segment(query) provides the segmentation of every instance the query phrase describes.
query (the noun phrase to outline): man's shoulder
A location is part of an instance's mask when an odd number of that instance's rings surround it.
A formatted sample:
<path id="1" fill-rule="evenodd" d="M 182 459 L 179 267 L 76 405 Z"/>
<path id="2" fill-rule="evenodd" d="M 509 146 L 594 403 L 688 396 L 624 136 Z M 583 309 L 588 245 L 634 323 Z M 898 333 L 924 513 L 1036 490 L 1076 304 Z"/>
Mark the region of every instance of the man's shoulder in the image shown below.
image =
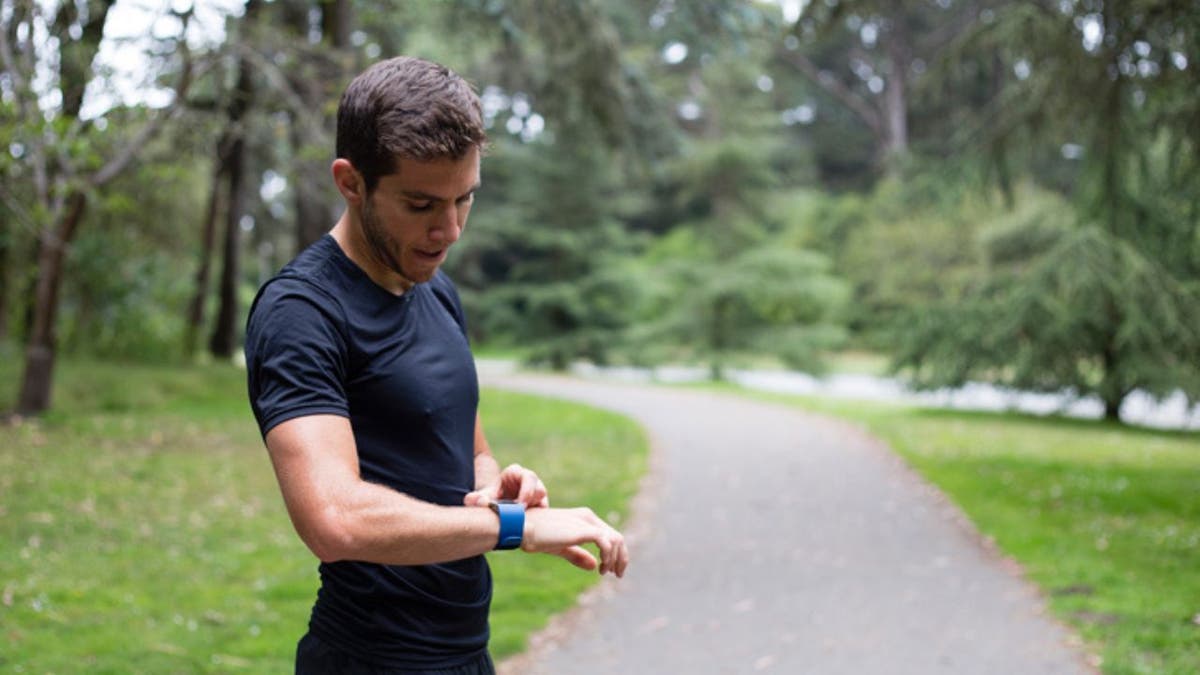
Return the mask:
<path id="1" fill-rule="evenodd" d="M 336 260 L 338 251 L 336 243 L 330 236 L 325 235 L 302 251 L 278 272 L 272 281 L 279 279 L 300 279 L 317 286 L 327 286 L 331 275 L 337 272 Z"/>
<path id="2" fill-rule="evenodd" d="M 324 237 L 304 250 L 270 279 L 260 288 L 251 308 L 251 319 L 263 309 L 277 307 L 281 304 L 298 304 L 311 305 L 326 315 L 340 316 L 345 313 L 338 289 L 341 283 L 333 252 L 328 248 L 332 241 L 329 237 Z"/>

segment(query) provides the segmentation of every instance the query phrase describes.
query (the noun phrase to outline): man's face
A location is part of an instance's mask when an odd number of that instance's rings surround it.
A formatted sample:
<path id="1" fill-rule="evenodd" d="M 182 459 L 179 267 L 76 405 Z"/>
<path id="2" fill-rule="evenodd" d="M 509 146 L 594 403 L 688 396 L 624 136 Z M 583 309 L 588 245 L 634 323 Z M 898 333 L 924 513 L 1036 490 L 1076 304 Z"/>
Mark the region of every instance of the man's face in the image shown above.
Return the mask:
<path id="1" fill-rule="evenodd" d="M 461 160 L 441 159 L 425 162 L 399 158 L 396 172 L 382 177 L 363 205 L 361 216 L 363 232 L 370 254 L 378 263 L 413 284 L 429 281 L 444 261 L 449 247 L 457 241 L 463 230 L 480 180 L 478 148 L 472 148 Z"/>

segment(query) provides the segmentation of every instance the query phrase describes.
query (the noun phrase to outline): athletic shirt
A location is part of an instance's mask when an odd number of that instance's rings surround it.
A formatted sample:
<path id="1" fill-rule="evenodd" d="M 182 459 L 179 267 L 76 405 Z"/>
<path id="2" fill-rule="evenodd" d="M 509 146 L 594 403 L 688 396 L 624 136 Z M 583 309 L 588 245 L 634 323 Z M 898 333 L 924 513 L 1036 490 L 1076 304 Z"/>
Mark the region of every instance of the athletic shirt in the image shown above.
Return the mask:
<path id="1" fill-rule="evenodd" d="M 343 253 L 331 235 L 323 236 L 262 287 L 250 311 L 245 346 L 250 402 L 263 435 L 285 420 L 312 414 L 338 414 L 351 420 L 362 479 L 434 504 L 462 506 L 465 494 L 474 489 L 474 435 L 478 396 L 477 377 L 467 338 L 463 311 L 453 283 L 441 272 L 397 297 L 376 284 Z M 449 563 L 418 566 L 393 566 L 351 561 L 320 564 L 321 587 L 310 620 L 310 631 L 332 646 L 383 666 L 402 668 L 452 668 L 479 656 L 486 649 L 492 581 L 485 557 L 477 556 Z"/>

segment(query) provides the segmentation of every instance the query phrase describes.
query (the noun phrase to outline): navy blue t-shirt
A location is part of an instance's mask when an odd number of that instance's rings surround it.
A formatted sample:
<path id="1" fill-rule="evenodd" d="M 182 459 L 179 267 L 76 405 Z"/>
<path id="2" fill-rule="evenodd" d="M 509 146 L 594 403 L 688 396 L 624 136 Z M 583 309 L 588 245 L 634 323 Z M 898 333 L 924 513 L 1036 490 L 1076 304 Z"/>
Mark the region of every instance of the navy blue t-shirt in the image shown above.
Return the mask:
<path id="1" fill-rule="evenodd" d="M 363 479 L 435 504 L 461 506 L 466 493 L 474 489 L 474 434 L 478 397 L 477 377 L 466 335 L 464 314 L 454 285 L 442 272 L 398 297 L 377 285 L 326 234 L 261 288 L 250 312 L 245 345 L 250 402 L 262 433 L 287 420 L 311 414 L 334 414 L 350 418 Z M 415 668 L 451 668 L 478 656 L 487 647 L 491 576 L 484 556 L 441 564 L 420 566 L 392 566 L 350 561 L 320 564 L 321 587 L 310 619 L 310 630 L 328 644 L 385 666 Z"/>

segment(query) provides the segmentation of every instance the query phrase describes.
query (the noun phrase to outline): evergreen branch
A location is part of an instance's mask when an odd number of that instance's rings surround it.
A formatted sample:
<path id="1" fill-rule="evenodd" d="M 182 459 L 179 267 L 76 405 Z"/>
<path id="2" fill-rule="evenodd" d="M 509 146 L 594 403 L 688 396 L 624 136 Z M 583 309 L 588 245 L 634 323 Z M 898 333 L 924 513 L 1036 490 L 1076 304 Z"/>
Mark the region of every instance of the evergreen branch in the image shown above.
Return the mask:
<path id="1" fill-rule="evenodd" d="M 782 57 L 806 77 L 857 115 L 872 131 L 876 136 L 882 138 L 884 131 L 881 118 L 877 110 L 872 107 L 868 101 L 856 94 L 834 76 L 820 69 L 809 59 L 797 50 L 781 52 Z"/>

